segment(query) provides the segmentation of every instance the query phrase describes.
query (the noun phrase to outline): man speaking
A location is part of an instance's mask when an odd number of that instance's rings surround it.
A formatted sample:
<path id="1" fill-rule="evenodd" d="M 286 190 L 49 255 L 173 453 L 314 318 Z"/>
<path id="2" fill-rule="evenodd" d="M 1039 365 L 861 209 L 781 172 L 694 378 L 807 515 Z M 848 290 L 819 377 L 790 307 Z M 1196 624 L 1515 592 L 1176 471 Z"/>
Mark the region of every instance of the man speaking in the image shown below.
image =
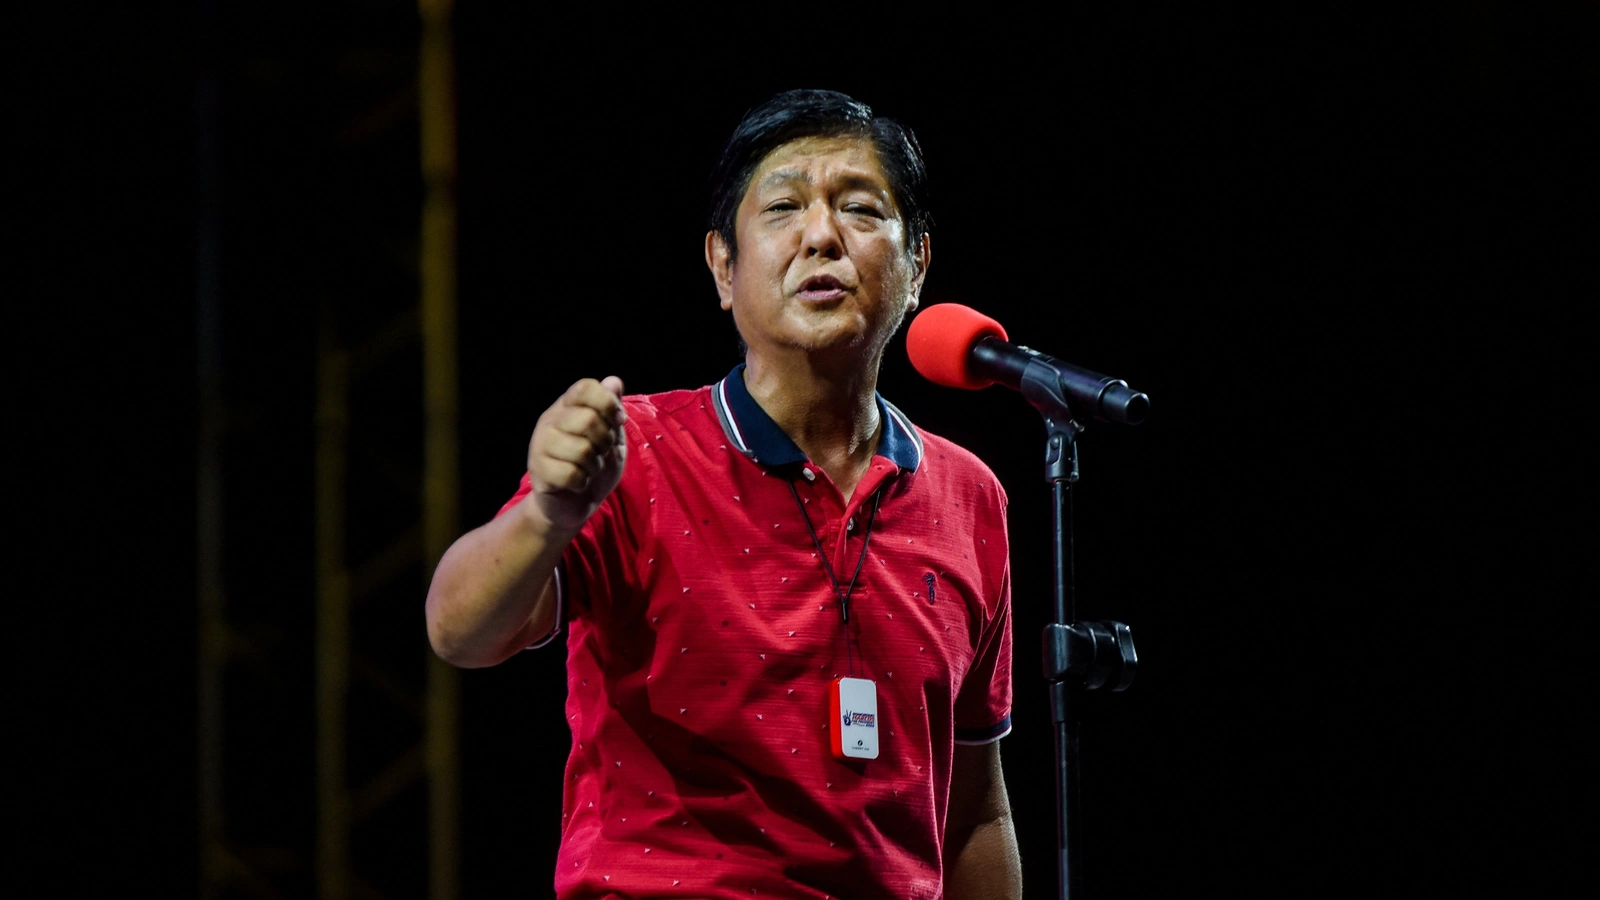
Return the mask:
<path id="1" fill-rule="evenodd" d="M 884 348 L 916 303 L 931 260 L 924 161 L 912 133 L 841 93 L 808 90 L 783 93 L 748 113 L 724 147 L 715 172 L 705 259 L 746 349 L 745 362 L 711 387 L 627 396 L 619 378 L 579 380 L 540 416 L 529 443 L 527 476 L 497 518 L 459 538 L 440 561 L 426 603 L 429 638 L 441 658 L 463 667 L 490 666 L 566 632 L 568 754 L 556 888 L 558 897 L 1019 898 L 1021 872 L 996 742 L 1010 730 L 1011 638 L 1005 494 L 990 470 L 960 446 L 921 430 L 875 391 Z"/>

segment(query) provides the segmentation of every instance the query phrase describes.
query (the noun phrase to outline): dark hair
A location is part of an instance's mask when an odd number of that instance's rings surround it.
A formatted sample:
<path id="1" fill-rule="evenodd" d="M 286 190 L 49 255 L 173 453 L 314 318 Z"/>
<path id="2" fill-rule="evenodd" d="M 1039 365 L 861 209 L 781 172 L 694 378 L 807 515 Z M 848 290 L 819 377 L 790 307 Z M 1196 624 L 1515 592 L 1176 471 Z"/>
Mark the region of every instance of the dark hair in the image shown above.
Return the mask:
<path id="1" fill-rule="evenodd" d="M 737 211 L 757 167 L 770 152 L 789 142 L 809 137 L 853 137 L 873 142 L 905 226 L 906 250 L 914 249 L 931 226 L 926 169 L 919 144 L 911 130 L 890 119 L 874 116 L 869 106 L 839 92 L 823 90 L 793 90 L 779 94 L 748 112 L 723 147 L 710 179 L 711 191 L 708 228 L 718 233 L 729 247 L 730 258 L 737 257 L 736 228 Z"/>

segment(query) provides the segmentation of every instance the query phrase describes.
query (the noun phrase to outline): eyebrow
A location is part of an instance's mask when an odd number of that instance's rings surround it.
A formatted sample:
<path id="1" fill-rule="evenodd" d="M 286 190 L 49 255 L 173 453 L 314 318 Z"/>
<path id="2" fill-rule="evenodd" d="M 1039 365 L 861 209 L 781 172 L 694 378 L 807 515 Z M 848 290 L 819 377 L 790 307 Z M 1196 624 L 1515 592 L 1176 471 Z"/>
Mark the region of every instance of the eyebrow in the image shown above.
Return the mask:
<path id="1" fill-rule="evenodd" d="M 840 175 L 840 181 L 846 190 L 861 189 L 886 197 L 892 195 L 888 186 L 866 175 L 851 173 Z M 765 188 L 791 182 L 799 182 L 813 185 L 814 180 L 810 173 L 791 168 L 779 168 L 761 179 L 758 187 Z"/>
<path id="2" fill-rule="evenodd" d="M 780 168 L 770 173 L 761 180 L 759 187 L 767 187 L 789 182 L 797 181 L 810 184 L 813 180 L 808 173 L 803 173 L 798 170 L 790 168 Z"/>

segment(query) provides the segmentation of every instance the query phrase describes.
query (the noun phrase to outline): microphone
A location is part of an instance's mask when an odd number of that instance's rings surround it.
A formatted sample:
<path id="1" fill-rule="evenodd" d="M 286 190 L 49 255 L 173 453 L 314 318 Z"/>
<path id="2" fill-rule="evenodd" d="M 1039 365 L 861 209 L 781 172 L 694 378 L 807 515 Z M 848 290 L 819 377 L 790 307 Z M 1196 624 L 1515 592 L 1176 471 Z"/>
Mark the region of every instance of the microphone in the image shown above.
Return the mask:
<path id="1" fill-rule="evenodd" d="M 1022 393 L 1044 412 L 1133 425 L 1143 422 L 1149 411 L 1149 397 L 1128 387 L 1127 382 L 1077 367 L 1031 349 L 1010 343 L 1005 329 L 993 319 L 961 304 L 943 303 L 929 307 L 914 318 L 907 333 L 907 351 L 913 365 L 925 378 L 945 386 L 977 391 L 997 382 Z"/>

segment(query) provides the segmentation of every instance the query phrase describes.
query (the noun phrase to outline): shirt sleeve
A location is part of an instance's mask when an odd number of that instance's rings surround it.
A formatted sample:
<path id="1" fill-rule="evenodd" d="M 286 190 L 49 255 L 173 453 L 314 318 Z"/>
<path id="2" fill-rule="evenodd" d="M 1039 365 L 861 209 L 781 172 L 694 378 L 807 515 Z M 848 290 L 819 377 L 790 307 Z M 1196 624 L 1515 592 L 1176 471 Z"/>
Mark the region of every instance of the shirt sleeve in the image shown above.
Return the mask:
<path id="1" fill-rule="evenodd" d="M 990 743 L 1003 737 L 1011 731 L 1012 679 L 1012 639 L 1009 558 L 1002 564 L 998 593 L 993 612 L 979 640 L 977 654 L 962 683 L 955 702 L 955 744 L 980 745 Z M 1005 547 L 1003 529 L 1001 546 Z"/>

